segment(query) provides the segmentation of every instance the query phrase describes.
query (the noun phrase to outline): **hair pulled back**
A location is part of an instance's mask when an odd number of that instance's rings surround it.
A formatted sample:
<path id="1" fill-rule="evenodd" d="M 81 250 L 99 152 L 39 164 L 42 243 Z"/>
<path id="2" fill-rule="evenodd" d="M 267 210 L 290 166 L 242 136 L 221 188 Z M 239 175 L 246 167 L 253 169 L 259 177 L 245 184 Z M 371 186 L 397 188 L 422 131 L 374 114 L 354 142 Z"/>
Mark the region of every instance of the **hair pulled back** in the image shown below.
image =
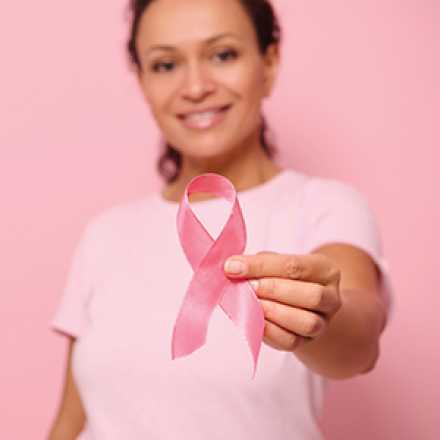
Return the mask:
<path id="1" fill-rule="evenodd" d="M 273 8 L 269 0 L 238 0 L 250 18 L 256 32 L 260 54 L 265 55 L 270 44 L 278 44 L 281 39 L 281 29 Z M 129 39 L 127 43 L 128 54 L 130 63 L 140 72 L 142 69 L 135 43 L 141 18 L 143 14 L 148 7 L 154 0 L 130 0 L 129 5 L 129 12 L 131 16 L 131 21 Z M 164 140 L 161 147 L 163 151 L 157 163 L 157 169 L 160 175 L 169 183 L 173 182 L 178 176 L 180 172 L 182 161 L 181 153 Z M 260 130 L 260 140 L 263 150 L 269 157 L 273 157 L 276 152 L 275 148 L 266 140 L 267 123 L 263 115 L 261 117 L 262 122 Z"/>

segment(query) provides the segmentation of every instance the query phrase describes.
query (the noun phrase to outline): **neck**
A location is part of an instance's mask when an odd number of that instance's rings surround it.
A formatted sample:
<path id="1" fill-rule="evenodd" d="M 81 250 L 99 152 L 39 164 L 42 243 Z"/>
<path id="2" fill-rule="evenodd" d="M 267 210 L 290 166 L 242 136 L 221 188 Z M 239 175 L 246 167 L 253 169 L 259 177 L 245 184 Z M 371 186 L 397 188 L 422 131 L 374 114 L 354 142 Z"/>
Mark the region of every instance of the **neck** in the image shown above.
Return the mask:
<path id="1" fill-rule="evenodd" d="M 165 199 L 176 202 L 180 201 L 186 186 L 192 178 L 198 175 L 209 172 L 220 174 L 228 178 L 233 184 L 237 192 L 238 191 L 246 190 L 263 183 L 270 179 L 281 171 L 281 168 L 270 159 L 263 150 L 260 143 L 256 142 L 253 147 L 239 149 L 235 149 L 230 153 L 217 158 L 213 157 L 202 159 L 183 156 L 182 161 L 182 167 L 179 175 L 176 181 L 166 186 L 162 194 Z M 216 197 L 207 193 L 195 193 L 190 195 L 190 201 L 201 201 Z"/>

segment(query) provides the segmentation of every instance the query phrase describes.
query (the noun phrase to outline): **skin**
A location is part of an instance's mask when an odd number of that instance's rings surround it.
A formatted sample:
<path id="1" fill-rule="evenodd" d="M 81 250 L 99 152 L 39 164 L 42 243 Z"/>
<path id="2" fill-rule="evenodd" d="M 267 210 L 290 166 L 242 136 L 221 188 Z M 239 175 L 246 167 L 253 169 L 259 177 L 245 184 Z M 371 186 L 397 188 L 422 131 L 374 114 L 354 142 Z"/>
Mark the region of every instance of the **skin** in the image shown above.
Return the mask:
<path id="1" fill-rule="evenodd" d="M 379 337 L 386 323 L 386 310 L 378 289 L 378 271 L 372 259 L 363 251 L 353 246 L 340 243 L 330 243 L 315 249 L 312 253 L 304 255 L 294 255 L 271 252 L 260 252 L 255 255 L 245 255 L 231 256 L 225 263 L 225 274 L 232 279 L 243 278 L 256 280 L 259 284 L 254 290 L 262 305 L 265 317 L 264 342 L 276 349 L 291 352 L 309 368 L 319 374 L 332 379 L 343 379 L 352 377 L 358 374 L 370 372 L 374 367 L 379 356 Z M 228 272 L 227 268 L 229 260 L 239 260 L 245 264 L 244 272 L 237 274 Z"/>
<path id="2" fill-rule="evenodd" d="M 136 43 L 141 62 L 137 77 L 141 91 L 163 135 L 182 155 L 182 170 L 177 180 L 163 189 L 162 196 L 169 201 L 179 202 L 188 183 L 194 176 L 207 172 L 216 172 L 228 178 L 240 192 L 270 180 L 282 169 L 266 156 L 259 141 L 261 107 L 263 100 L 271 94 L 279 68 L 279 51 L 275 44 L 263 55 L 259 54 L 256 35 L 251 21 L 237 0 L 157 0 L 145 11 L 141 20 Z M 246 272 L 238 275 L 225 272 L 226 276 L 233 278 L 241 277 L 260 281 L 255 292 L 262 305 L 265 317 L 264 343 L 278 350 L 290 352 L 313 371 L 333 379 L 342 379 L 373 370 L 379 354 L 379 338 L 385 324 L 386 311 L 378 290 L 378 271 L 372 259 L 364 252 L 356 247 L 340 243 L 329 243 L 306 255 L 281 254 L 272 252 L 233 256 L 247 264 Z M 85 413 L 71 372 L 71 354 L 75 341 L 71 337 L 65 383 L 60 408 L 48 440 L 74 440 L 84 425 Z M 176 117 L 178 113 L 225 104 L 234 104 L 223 124 L 205 131 L 186 129 Z M 214 197 L 209 194 L 193 193 L 189 199 L 194 202 Z M 156 45 L 171 45 L 171 50 L 149 50 Z M 224 33 L 235 34 L 210 42 L 206 40 Z"/>
<path id="3" fill-rule="evenodd" d="M 72 372 L 72 353 L 77 339 L 67 334 L 68 339 L 67 358 L 63 390 L 62 395 L 57 414 L 51 428 L 47 438 L 49 440 L 75 440 L 83 428 L 86 420 L 85 412 L 81 400 Z"/>
<path id="4" fill-rule="evenodd" d="M 265 56 L 261 55 L 258 49 L 256 34 L 251 21 L 237 0 L 188 0 L 183 3 L 179 0 L 161 0 L 152 3 L 142 18 L 136 42 L 141 65 L 138 75 L 139 84 L 151 111 L 164 136 L 182 155 L 183 161 L 181 174 L 176 182 L 164 188 L 163 196 L 170 201 L 179 201 L 187 184 L 191 178 L 204 172 L 216 172 L 230 178 L 238 191 L 250 188 L 266 181 L 279 172 L 280 168 L 265 156 L 259 141 L 260 122 L 262 101 L 271 94 L 279 64 L 278 46 L 272 45 Z M 178 113 L 233 103 L 225 122 L 209 130 L 201 131 L 186 128 L 176 116 Z M 213 196 L 197 194 L 192 196 L 191 201 L 207 199 Z M 224 33 L 233 34 L 210 43 L 205 41 Z M 172 46 L 171 50 L 151 49 L 157 45 Z"/>

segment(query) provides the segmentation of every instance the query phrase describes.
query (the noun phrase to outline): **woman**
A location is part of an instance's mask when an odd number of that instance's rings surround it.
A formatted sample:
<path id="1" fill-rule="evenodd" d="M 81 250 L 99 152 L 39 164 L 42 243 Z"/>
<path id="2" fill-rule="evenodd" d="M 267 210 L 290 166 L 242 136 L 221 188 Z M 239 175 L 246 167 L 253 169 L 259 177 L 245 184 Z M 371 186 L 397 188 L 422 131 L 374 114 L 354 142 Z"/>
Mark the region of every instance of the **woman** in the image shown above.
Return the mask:
<path id="1" fill-rule="evenodd" d="M 372 370 L 379 356 L 379 337 L 386 324 L 390 299 L 386 266 L 374 217 L 364 197 L 348 184 L 279 167 L 273 159 L 274 152 L 265 137 L 265 121 L 261 111 L 263 100 L 271 94 L 279 66 L 280 29 L 270 3 L 264 0 L 133 0 L 133 20 L 128 49 L 143 94 L 165 138 L 165 152 L 157 166 L 166 183 L 162 191 L 114 207 L 96 216 L 86 227 L 76 249 L 64 294 L 51 324 L 69 337 L 68 363 L 62 401 L 49 440 L 77 438 L 81 430 L 87 439 L 268 439 L 321 439 L 318 418 L 326 379 L 344 379 Z M 245 220 L 248 238 L 245 254 L 234 257 L 245 264 L 241 273 L 237 264 L 225 268 L 226 277 L 251 279 L 264 312 L 265 326 L 256 377 L 250 381 L 251 361 L 246 341 L 220 309 L 212 313 L 206 345 L 187 356 L 172 360 L 170 356 L 171 332 L 192 272 L 180 246 L 175 224 L 178 205 L 190 179 L 207 171 L 221 174 L 234 183 Z M 221 199 L 199 193 L 191 196 L 192 209 L 214 238 L 220 233 L 230 207 Z"/>

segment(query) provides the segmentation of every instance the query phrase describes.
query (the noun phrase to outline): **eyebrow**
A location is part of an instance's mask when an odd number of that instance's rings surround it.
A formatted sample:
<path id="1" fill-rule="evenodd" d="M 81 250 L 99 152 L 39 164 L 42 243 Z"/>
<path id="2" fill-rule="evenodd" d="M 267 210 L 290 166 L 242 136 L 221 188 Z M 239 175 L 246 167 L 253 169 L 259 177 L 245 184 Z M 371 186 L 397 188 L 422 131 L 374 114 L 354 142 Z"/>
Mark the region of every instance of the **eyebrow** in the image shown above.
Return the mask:
<path id="1" fill-rule="evenodd" d="M 235 38 L 238 38 L 238 36 L 232 33 L 222 33 L 208 38 L 202 41 L 206 44 L 211 44 L 216 41 L 227 36 L 231 36 Z M 145 54 L 155 50 L 165 50 L 170 51 L 175 50 L 175 47 L 174 47 L 170 45 L 155 45 L 148 48 L 145 52 Z"/>

